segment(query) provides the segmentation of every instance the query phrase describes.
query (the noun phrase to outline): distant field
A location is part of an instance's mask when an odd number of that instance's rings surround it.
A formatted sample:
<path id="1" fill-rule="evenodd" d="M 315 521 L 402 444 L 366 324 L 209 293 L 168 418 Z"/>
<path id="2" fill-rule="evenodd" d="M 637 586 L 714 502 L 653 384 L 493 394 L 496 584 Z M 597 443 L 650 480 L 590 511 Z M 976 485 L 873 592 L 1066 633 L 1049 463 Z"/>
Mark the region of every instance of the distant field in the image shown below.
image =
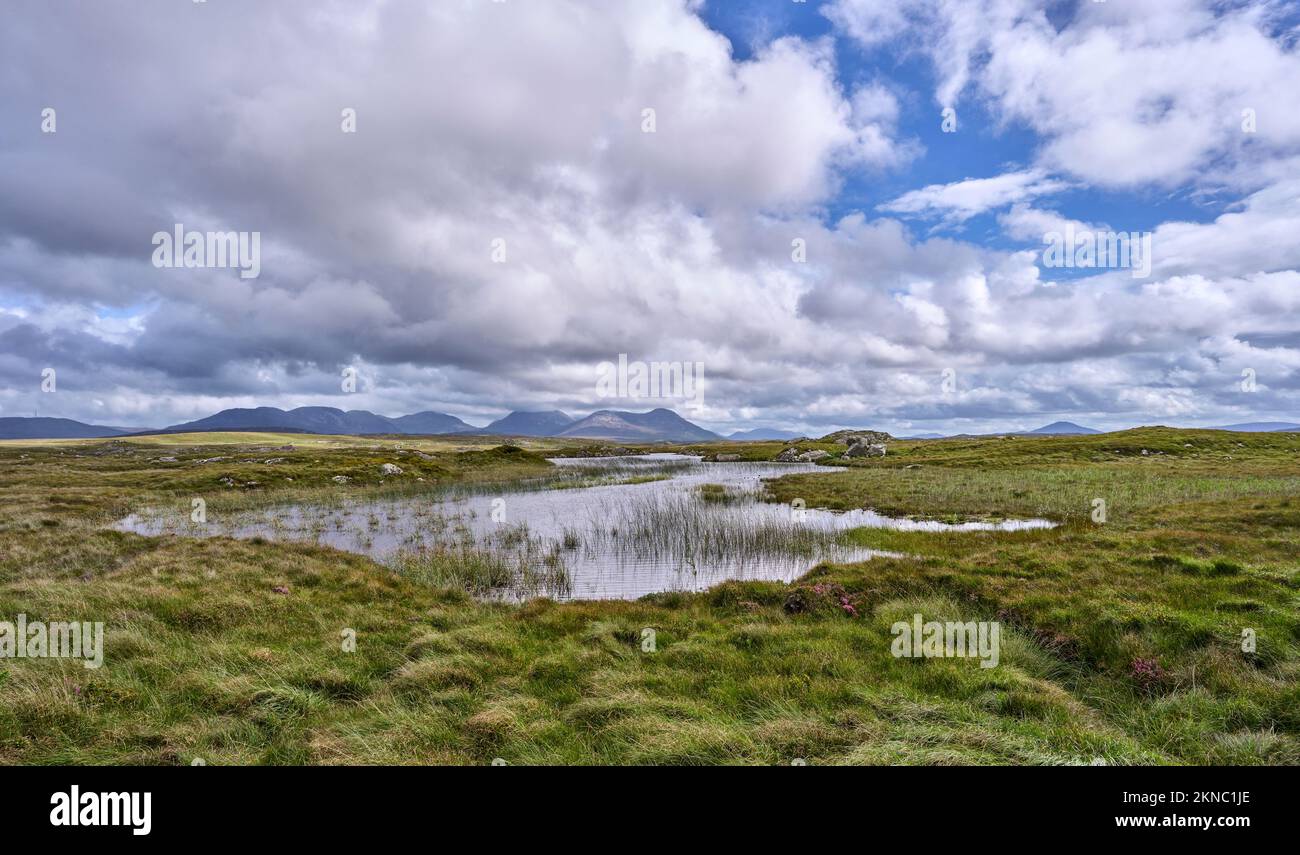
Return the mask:
<path id="1" fill-rule="evenodd" d="M 360 556 L 303 544 L 122 534 L 105 526 L 145 504 L 184 508 L 198 495 L 220 511 L 352 496 L 417 495 L 449 485 L 507 483 L 550 471 L 542 455 L 576 453 L 577 447 L 543 439 L 515 449 L 492 439 L 323 437 L 294 434 L 195 434 L 127 439 L 0 443 L 0 617 L 105 622 L 105 667 L 94 671 L 68 660 L 0 660 L 0 763 L 490 763 L 742 763 L 1271 764 L 1300 764 L 1300 438 L 1292 435 L 1146 429 L 1102 436 L 897 442 L 884 458 L 853 462 L 843 475 L 788 476 L 767 485 L 775 500 L 943 519 L 1042 515 L 1064 523 L 1053 531 L 941 534 L 859 529 L 851 541 L 906 556 L 816 568 L 796 584 L 732 582 L 700 594 L 660 594 L 635 602 L 491 604 L 422 581 L 456 574 L 403 575 Z M 972 660 L 894 658 L 889 626 L 919 612 L 938 620 L 997 621 L 1004 627 L 1001 663 L 985 670 Z M 768 460 L 783 442 L 709 445 Z M 404 469 L 399 478 L 379 474 L 386 461 Z M 655 630 L 654 652 L 642 649 L 645 629 Z M 356 652 L 341 649 L 346 631 L 355 632 Z M 1246 629 L 1258 644 L 1243 651 Z"/>

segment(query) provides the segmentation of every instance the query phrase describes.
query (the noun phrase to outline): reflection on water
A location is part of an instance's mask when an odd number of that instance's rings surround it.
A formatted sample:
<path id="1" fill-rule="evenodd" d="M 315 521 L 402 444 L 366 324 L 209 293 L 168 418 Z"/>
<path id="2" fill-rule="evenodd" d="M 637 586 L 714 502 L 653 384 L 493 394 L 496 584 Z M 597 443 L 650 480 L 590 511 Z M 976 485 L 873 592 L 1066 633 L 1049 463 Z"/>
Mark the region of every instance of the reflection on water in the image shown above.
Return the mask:
<path id="1" fill-rule="evenodd" d="M 115 527 L 143 534 L 221 535 L 307 541 L 364 554 L 397 566 L 436 555 L 432 563 L 440 567 L 443 556 L 487 558 L 515 568 L 516 580 L 497 595 L 512 597 L 539 595 L 579 599 L 635 598 L 652 592 L 703 589 L 727 579 L 794 580 L 821 560 L 862 561 L 883 553 L 842 545 L 840 534 L 861 526 L 927 531 L 1043 528 L 1053 524 L 1040 520 L 948 524 L 886 517 L 864 509 L 840 513 L 761 502 L 762 479 L 795 473 L 817 473 L 833 478 L 838 470 L 809 464 L 704 463 L 694 456 L 660 454 L 635 457 L 556 460 L 557 476 L 496 493 L 456 493 L 378 501 L 344 501 L 335 505 L 277 507 L 223 518 L 210 512 L 206 525 L 190 524 L 187 510 L 131 514 Z"/>

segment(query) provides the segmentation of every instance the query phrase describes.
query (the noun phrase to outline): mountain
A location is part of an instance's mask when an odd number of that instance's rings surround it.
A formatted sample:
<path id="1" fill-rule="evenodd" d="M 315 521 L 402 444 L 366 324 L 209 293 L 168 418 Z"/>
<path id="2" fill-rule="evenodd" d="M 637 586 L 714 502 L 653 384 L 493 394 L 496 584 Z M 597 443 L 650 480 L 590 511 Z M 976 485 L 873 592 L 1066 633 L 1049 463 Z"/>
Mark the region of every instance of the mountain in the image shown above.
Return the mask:
<path id="1" fill-rule="evenodd" d="M 708 441 L 722 439 L 719 435 L 704 429 L 682 418 L 671 410 L 659 408 L 646 413 L 604 410 L 593 413 L 554 435 L 558 437 L 573 437 L 642 442 L 669 441 Z"/>
<path id="2" fill-rule="evenodd" d="M 786 440 L 798 438 L 802 435 L 794 432 L 763 428 L 744 431 L 737 431 L 726 437 L 731 440 L 746 441 L 765 440 Z"/>
<path id="3" fill-rule="evenodd" d="M 224 410 L 206 418 L 169 427 L 165 432 L 216 431 L 226 430 L 241 431 L 255 430 L 304 432 L 333 435 L 348 435 L 390 433 L 411 434 L 438 434 L 473 428 L 457 418 L 440 413 L 424 412 L 392 419 L 362 410 L 345 411 L 330 407 L 302 407 L 287 411 L 272 407 L 259 407 L 254 409 L 237 408 Z"/>
<path id="4" fill-rule="evenodd" d="M 1084 435 L 1099 434 L 1103 431 L 1081 426 L 1070 422 L 1058 421 L 1031 431 L 1024 432 L 1025 435 Z"/>
<path id="5" fill-rule="evenodd" d="M 397 432 L 408 434 L 442 434 L 469 431 L 477 431 L 478 429 L 456 417 L 446 414 L 430 411 L 425 411 L 419 413 L 393 418 L 388 420 L 398 428 Z"/>
<path id="6" fill-rule="evenodd" d="M 914 440 L 918 440 L 941 439 L 946 438 L 946 434 L 935 433 L 932 432 L 926 433 L 917 434 L 905 437 L 901 437 L 901 439 Z"/>
<path id="7" fill-rule="evenodd" d="M 0 439 L 41 439 L 94 438 L 120 436 L 130 431 L 124 429 L 88 424 L 68 419 L 47 417 L 0 417 Z"/>
<path id="8" fill-rule="evenodd" d="M 493 422 L 480 432 L 499 435 L 541 437 L 552 436 L 573 425 L 575 421 L 572 417 L 561 411 L 515 411 L 504 417 Z"/>
<path id="9" fill-rule="evenodd" d="M 1281 422 L 1254 422 L 1209 428 L 1215 430 L 1242 432 L 1268 432 L 1291 431 L 1300 431 L 1300 424 Z"/>

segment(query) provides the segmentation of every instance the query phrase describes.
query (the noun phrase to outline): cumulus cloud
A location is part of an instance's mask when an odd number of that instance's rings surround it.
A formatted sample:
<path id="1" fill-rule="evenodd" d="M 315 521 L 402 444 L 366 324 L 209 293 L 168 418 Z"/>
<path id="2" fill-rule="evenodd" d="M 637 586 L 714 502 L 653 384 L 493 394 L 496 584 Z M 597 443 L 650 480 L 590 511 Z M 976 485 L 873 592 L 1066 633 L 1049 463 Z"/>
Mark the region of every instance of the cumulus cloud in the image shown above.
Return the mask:
<path id="1" fill-rule="evenodd" d="M 1273 159 L 1300 149 L 1300 113 L 1292 109 L 1294 82 L 1300 78 L 1300 58 L 1287 38 L 1283 3 L 1222 4 L 1204 0 L 1136 0 L 1120 3 L 1076 3 L 1063 23 L 1050 20 L 1042 4 L 1026 0 L 834 0 L 826 15 L 864 48 L 877 50 L 906 33 L 914 50 L 929 58 L 937 74 L 935 99 L 945 107 L 976 94 L 988 100 L 1005 121 L 1022 123 L 1046 139 L 1038 157 L 1043 167 L 1109 187 L 1168 186 L 1191 180 L 1258 186 Z"/>

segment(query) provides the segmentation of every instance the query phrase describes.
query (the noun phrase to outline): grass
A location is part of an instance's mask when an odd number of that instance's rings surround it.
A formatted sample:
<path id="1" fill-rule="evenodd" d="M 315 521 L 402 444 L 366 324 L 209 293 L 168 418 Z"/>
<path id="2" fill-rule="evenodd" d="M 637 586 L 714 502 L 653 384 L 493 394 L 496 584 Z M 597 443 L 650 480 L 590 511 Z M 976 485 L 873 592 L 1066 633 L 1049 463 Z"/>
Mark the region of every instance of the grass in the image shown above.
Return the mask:
<path id="1" fill-rule="evenodd" d="M 841 533 L 798 522 L 792 513 L 784 511 L 771 517 L 748 516 L 740 518 L 726 511 L 727 502 L 714 499 L 715 491 L 703 491 L 704 502 L 689 494 L 675 493 L 636 495 L 609 504 L 604 510 L 604 526 L 597 531 L 602 545 L 626 553 L 657 558 L 667 556 L 690 564 L 734 558 L 742 562 L 757 563 L 767 557 L 788 555 L 809 556 L 827 553 L 841 542 Z"/>
<path id="2" fill-rule="evenodd" d="M 797 583 L 728 582 L 701 594 L 664 593 L 635 602 L 486 602 L 464 592 L 511 570 L 472 554 L 434 556 L 398 573 L 362 557 L 298 543 L 123 534 L 104 527 L 127 512 L 149 506 L 187 507 L 192 496 L 233 511 L 340 495 L 355 498 L 483 486 L 547 477 L 550 468 L 533 449 L 464 448 L 460 439 L 419 441 L 239 435 L 233 439 L 5 444 L 0 449 L 0 619 L 101 620 L 106 624 L 105 667 L 93 671 L 69 660 L 0 660 L 0 762 L 213 764 L 488 763 L 790 764 L 979 763 L 1032 764 L 1297 764 L 1300 752 L 1300 441 L 1294 436 L 1147 429 L 1108 436 L 892 443 L 887 458 L 853 462 L 841 475 L 788 476 L 767 485 L 774 499 L 938 518 L 1046 516 L 1064 524 L 1045 531 L 936 533 L 857 529 L 850 542 L 903 555 L 850 565 L 821 564 Z M 1004 627 L 999 667 L 958 659 L 894 659 L 889 625 L 918 612 L 933 620 L 999 620 Z M 401 465 L 403 476 L 381 478 L 384 461 Z M 1097 498 L 1106 500 L 1106 522 L 1092 521 Z M 1241 650 L 1245 628 L 1257 637 L 1254 653 Z"/>

